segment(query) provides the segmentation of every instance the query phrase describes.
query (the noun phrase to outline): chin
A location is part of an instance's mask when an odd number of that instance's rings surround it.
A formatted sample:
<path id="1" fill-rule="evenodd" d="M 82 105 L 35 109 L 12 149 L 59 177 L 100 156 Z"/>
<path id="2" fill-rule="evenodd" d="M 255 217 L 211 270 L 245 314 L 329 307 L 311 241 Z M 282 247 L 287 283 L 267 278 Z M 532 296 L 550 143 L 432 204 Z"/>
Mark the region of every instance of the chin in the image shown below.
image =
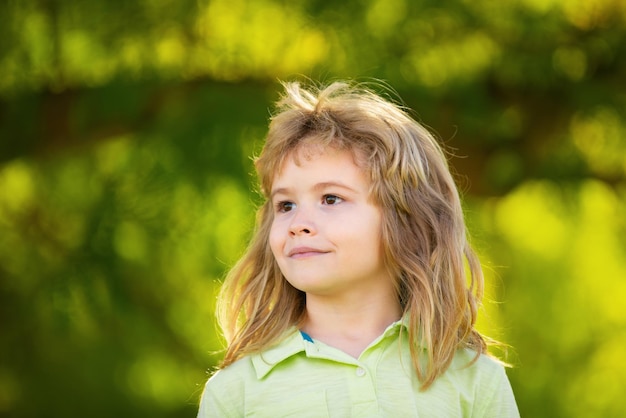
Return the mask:
<path id="1" fill-rule="evenodd" d="M 322 283 L 316 279 L 309 279 L 311 280 L 304 279 L 299 280 L 287 280 L 296 289 L 305 293 L 323 294 L 327 293 L 331 291 L 331 287 L 326 284 Z"/>

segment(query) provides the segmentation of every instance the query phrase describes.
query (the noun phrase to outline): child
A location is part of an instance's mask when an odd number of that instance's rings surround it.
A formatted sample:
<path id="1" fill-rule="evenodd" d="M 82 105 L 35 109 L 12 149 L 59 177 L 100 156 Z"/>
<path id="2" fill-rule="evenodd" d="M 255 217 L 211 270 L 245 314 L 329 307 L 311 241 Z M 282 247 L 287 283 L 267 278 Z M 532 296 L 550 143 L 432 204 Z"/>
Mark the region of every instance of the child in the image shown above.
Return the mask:
<path id="1" fill-rule="evenodd" d="M 479 262 L 468 244 L 459 196 L 443 152 L 431 134 L 398 107 L 364 88 L 346 83 L 335 83 L 318 91 L 287 82 L 286 91 L 271 122 L 266 143 L 256 165 L 266 202 L 260 207 L 257 230 L 246 253 L 226 278 L 220 297 L 218 314 L 228 345 L 221 369 L 206 384 L 197 417 L 489 417 L 519 417 L 512 390 L 501 364 L 486 355 L 486 341 L 474 328 L 483 288 L 483 277 Z"/>

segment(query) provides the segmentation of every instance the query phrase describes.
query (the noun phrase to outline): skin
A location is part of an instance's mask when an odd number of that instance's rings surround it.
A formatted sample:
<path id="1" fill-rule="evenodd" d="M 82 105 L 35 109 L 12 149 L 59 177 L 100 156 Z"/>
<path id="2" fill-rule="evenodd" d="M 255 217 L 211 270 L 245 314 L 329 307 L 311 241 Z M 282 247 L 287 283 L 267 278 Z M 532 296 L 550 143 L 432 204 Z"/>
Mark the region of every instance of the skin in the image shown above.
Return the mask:
<path id="1" fill-rule="evenodd" d="M 286 160 L 274 181 L 271 197 L 275 210 L 270 236 L 270 246 L 285 278 L 294 287 L 306 293 L 306 316 L 302 329 L 313 337 L 356 357 L 395 320 L 399 319 L 401 312 L 392 280 L 383 262 L 381 235 L 382 211 L 371 200 L 369 194 L 369 181 L 364 171 L 357 165 L 352 152 L 330 148 L 322 149 L 309 145 L 298 151 L 297 159 L 292 156 Z"/>

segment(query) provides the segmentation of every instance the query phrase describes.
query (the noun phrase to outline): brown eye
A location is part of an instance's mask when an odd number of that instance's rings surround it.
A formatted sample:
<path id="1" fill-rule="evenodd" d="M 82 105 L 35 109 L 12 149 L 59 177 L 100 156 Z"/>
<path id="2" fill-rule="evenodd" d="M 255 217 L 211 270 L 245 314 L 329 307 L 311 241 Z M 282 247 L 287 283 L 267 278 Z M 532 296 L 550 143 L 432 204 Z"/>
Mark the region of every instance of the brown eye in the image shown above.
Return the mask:
<path id="1" fill-rule="evenodd" d="M 294 202 L 284 201 L 283 202 L 279 202 L 276 206 L 278 212 L 288 212 L 292 210 L 295 206 Z"/>
<path id="2" fill-rule="evenodd" d="M 324 195 L 323 198 L 323 204 L 330 205 L 334 205 L 342 201 L 343 200 L 339 197 L 334 195 L 329 195 L 331 194 L 327 195 Z"/>

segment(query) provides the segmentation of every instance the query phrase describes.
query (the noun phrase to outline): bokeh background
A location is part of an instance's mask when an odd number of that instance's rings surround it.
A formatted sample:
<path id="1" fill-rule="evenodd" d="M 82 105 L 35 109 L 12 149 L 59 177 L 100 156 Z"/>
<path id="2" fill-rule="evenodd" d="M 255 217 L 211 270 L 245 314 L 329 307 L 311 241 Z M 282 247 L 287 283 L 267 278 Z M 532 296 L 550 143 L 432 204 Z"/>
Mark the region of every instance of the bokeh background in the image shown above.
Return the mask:
<path id="1" fill-rule="evenodd" d="M 219 361 L 222 342 L 214 319 L 215 295 L 225 271 L 241 253 L 253 227 L 257 196 L 250 156 L 259 150 L 280 80 L 382 79 L 455 154 L 451 159 L 463 194 L 469 227 L 487 273 L 488 293 L 480 324 L 481 330 L 511 345 L 503 354 L 515 366 L 508 371 L 523 417 L 624 417 L 626 412 L 626 5 L 622 0 L 349 0 L 336 2 L 321 0 L 3 0 L 0 4 L 0 417 L 193 417 L 207 372 Z"/>

